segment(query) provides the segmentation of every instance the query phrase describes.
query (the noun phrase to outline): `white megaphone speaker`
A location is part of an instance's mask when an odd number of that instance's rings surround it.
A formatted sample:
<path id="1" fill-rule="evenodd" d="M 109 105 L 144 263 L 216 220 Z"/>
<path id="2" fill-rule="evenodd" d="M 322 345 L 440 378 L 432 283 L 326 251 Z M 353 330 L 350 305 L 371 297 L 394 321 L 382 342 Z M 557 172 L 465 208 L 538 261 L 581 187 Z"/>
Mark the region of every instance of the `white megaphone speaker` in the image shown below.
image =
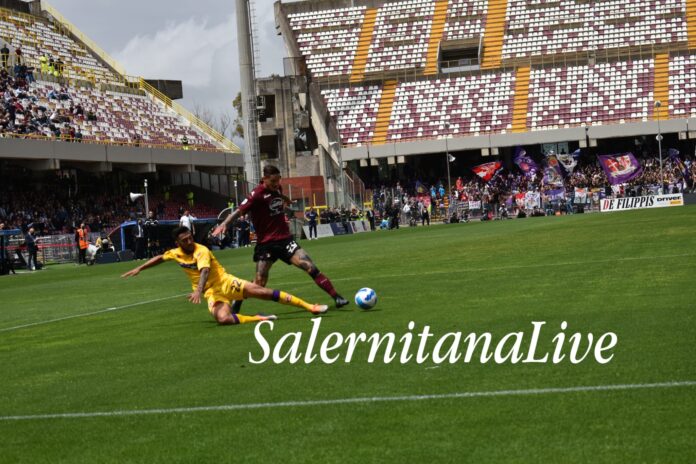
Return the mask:
<path id="1" fill-rule="evenodd" d="M 131 202 L 134 202 L 138 199 L 144 197 L 144 194 L 136 193 L 130 193 L 129 197 Z"/>

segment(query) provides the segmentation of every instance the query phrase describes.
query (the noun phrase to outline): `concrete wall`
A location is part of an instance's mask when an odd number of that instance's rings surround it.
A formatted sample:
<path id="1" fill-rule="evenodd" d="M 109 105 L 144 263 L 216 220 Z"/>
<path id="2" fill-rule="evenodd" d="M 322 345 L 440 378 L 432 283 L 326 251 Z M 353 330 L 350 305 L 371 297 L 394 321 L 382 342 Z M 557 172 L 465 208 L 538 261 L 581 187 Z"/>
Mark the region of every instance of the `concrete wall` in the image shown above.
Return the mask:
<path id="1" fill-rule="evenodd" d="M 658 121 L 618 124 L 539 131 L 521 133 L 495 134 L 480 136 L 458 137 L 449 138 L 447 142 L 449 151 L 457 151 L 501 147 L 512 147 L 520 145 L 527 145 L 573 141 L 584 141 L 587 135 L 591 139 L 604 139 L 654 134 L 658 133 Z M 370 158 L 378 158 L 403 155 L 415 155 L 445 152 L 445 139 L 430 140 L 390 143 L 369 147 Z M 673 119 L 660 122 L 660 131 L 665 134 L 691 131 L 692 138 L 696 138 L 696 118 L 689 119 Z M 368 158 L 368 147 L 345 147 L 342 151 L 343 161 L 347 161 Z"/>
<path id="2" fill-rule="evenodd" d="M 0 159 L 13 160 L 56 160 L 58 164 L 75 162 L 82 163 L 110 163 L 116 166 L 120 164 L 150 166 L 156 164 L 201 167 L 243 167 L 243 158 L 241 154 L 187 150 L 180 150 L 83 143 L 71 143 L 58 141 L 42 140 L 18 139 L 0 139 Z"/>

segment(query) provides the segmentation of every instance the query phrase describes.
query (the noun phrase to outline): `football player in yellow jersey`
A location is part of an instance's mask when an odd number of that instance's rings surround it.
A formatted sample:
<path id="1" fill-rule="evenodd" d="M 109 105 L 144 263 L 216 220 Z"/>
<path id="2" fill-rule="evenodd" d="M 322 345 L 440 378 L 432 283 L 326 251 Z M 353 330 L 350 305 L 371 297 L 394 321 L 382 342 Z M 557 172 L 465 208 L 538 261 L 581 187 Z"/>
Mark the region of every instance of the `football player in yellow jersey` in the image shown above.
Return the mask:
<path id="1" fill-rule="evenodd" d="M 278 319 L 275 315 L 262 315 L 248 316 L 232 313 L 230 301 L 241 300 L 247 298 L 255 298 L 273 301 L 302 308 L 314 314 L 324 314 L 328 309 L 327 305 L 310 304 L 294 296 L 282 291 L 269 289 L 241 279 L 227 273 L 208 248 L 195 242 L 191 231 L 185 227 L 177 227 L 172 234 L 178 247 L 155 257 L 138 267 L 125 273 L 120 277 L 129 277 L 138 275 L 141 271 L 160 264 L 165 261 L 174 260 L 185 271 L 192 283 L 193 292 L 189 296 L 189 301 L 195 304 L 200 303 L 202 295 L 207 299 L 209 311 L 219 324 L 227 325 Z"/>

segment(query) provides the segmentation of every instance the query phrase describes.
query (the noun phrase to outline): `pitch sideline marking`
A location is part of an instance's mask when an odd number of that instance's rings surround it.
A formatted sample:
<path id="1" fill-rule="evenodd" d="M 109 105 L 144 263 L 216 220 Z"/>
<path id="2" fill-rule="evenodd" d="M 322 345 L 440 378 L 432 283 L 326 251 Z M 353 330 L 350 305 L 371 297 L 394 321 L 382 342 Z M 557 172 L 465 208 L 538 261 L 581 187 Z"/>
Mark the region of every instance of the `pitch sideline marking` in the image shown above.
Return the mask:
<path id="1" fill-rule="evenodd" d="M 460 399 L 491 397 L 522 396 L 608 391 L 688 387 L 696 387 L 696 381 L 676 381 L 672 382 L 638 384 L 624 384 L 532 389 L 468 392 L 442 394 L 418 395 L 383 397 L 364 397 L 322 400 L 294 401 L 221 405 L 213 406 L 185 407 L 157 409 L 123 410 L 96 412 L 85 412 L 29 415 L 0 416 L 0 422 L 57 419 L 135 416 L 142 415 L 173 414 L 228 411 L 298 407 L 326 406 L 350 404 L 366 404 L 388 402 L 410 402 L 431 400 Z"/>
<path id="2" fill-rule="evenodd" d="M 0 329 L 0 333 L 41 325 L 67 320 L 75 318 L 84 317 L 125 309 L 137 306 L 145 305 L 151 303 L 168 300 L 184 296 L 187 294 L 179 294 L 177 295 L 171 296 L 145 301 L 139 302 L 117 307 L 111 307 L 96 311 L 67 316 L 59 318 L 46 320 L 17 326 Z"/>
<path id="3" fill-rule="evenodd" d="M 376 275 L 375 278 L 419 277 L 431 275 L 491 271 L 499 271 L 525 269 L 532 268 L 556 266 L 564 266 L 583 265 L 605 263 L 613 263 L 623 261 L 662 259 L 689 257 L 694 257 L 696 254 L 688 253 L 682 254 L 653 256 L 635 257 L 628 257 L 600 260 L 550 263 L 542 263 L 527 265 L 520 265 L 493 267 L 471 268 L 460 268 L 447 270 L 412 273 L 388 274 Z M 340 278 L 330 279 L 333 281 L 365 280 L 365 277 L 344 277 Z M 287 282 L 283 285 L 292 285 L 309 284 L 305 280 L 294 282 Z"/>

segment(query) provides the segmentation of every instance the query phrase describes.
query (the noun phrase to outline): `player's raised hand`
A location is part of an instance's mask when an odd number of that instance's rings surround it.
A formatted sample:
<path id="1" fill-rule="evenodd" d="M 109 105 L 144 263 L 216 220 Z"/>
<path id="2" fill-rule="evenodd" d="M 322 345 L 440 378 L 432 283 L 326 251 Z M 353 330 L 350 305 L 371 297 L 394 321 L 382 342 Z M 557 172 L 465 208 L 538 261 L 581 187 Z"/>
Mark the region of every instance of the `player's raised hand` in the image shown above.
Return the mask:
<path id="1" fill-rule="evenodd" d="M 218 224 L 213 230 L 212 235 L 215 236 L 221 236 L 225 230 L 225 225 L 223 224 Z"/>
<path id="2" fill-rule="evenodd" d="M 139 274 L 140 270 L 136 268 L 136 269 L 131 270 L 121 275 L 122 278 L 126 278 L 136 276 Z"/>

